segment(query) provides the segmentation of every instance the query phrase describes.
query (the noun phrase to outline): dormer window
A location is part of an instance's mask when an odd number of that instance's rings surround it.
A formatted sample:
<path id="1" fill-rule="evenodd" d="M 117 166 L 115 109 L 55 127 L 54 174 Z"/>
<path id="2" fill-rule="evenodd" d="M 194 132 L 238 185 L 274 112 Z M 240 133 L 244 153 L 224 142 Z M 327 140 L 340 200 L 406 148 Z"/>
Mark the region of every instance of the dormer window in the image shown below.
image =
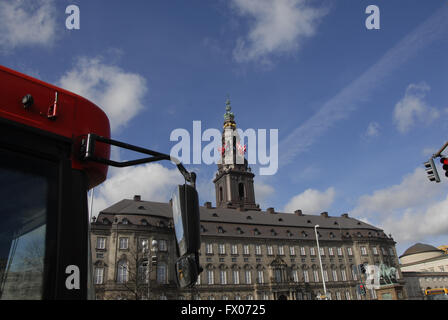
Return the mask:
<path id="1" fill-rule="evenodd" d="M 159 220 L 159 227 L 163 227 L 161 228 L 165 227 L 166 227 L 166 226 L 165 222 L 161 220 L 160 222 Z"/>
<path id="2" fill-rule="evenodd" d="M 307 224 L 308 222 L 310 225 L 311 221 L 312 220 L 307 220 Z"/>
<path id="3" fill-rule="evenodd" d="M 202 224 L 200 227 L 201 232 L 206 232 L 206 230 L 204 226 Z"/>
<path id="4" fill-rule="evenodd" d="M 141 220 L 141 224 L 147 226 L 149 224 L 147 220 L 143 219 Z"/>
<path id="5" fill-rule="evenodd" d="M 338 222 L 336 221 L 335 220 L 334 225 L 338 225 Z"/>
<path id="6" fill-rule="evenodd" d="M 331 233 L 330 231 L 330 238 L 334 238 L 335 236 L 332 231 Z"/>
<path id="7" fill-rule="evenodd" d="M 106 224 L 110 224 L 110 221 L 106 218 L 105 217 L 102 221 L 102 223 L 108 225 Z"/>
<path id="8" fill-rule="evenodd" d="M 242 229 L 239 227 L 236 229 L 238 234 L 243 234 L 244 233 Z"/>
<path id="9" fill-rule="evenodd" d="M 219 226 L 218 229 L 218 233 L 224 233 L 224 231 L 223 227 Z"/>
<path id="10" fill-rule="evenodd" d="M 308 236 L 306 232 L 304 231 L 302 231 L 302 235 L 303 237 L 307 237 Z"/>
<path id="11" fill-rule="evenodd" d="M 144 210 L 147 209 L 143 206 L 139 206 L 138 209 L 140 210 Z"/>
<path id="12" fill-rule="evenodd" d="M 213 213 L 212 216 L 214 217 L 218 217 L 218 214 L 217 213 Z"/>
<path id="13" fill-rule="evenodd" d="M 278 221 L 282 222 L 284 220 L 281 218 L 279 218 Z"/>
<path id="14" fill-rule="evenodd" d="M 124 218 L 123 220 L 122 218 L 122 224 L 128 224 L 128 219 Z"/>
<path id="15" fill-rule="evenodd" d="M 273 229 L 271 229 L 271 235 L 275 236 L 276 235 L 277 235 L 276 231 Z"/>
<path id="16" fill-rule="evenodd" d="M 252 220 L 252 217 L 251 216 L 247 216 L 246 219 L 251 220 Z"/>
<path id="17" fill-rule="evenodd" d="M 258 228 L 254 229 L 254 233 L 255 235 L 259 235 L 262 233 L 257 229 Z"/>

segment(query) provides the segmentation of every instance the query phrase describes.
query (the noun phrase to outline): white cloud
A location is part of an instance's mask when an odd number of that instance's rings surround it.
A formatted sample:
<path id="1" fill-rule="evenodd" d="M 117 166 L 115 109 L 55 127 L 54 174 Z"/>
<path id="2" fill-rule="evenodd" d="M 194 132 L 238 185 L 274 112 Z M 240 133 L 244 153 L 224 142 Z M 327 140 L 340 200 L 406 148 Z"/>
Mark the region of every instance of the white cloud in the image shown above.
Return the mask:
<path id="1" fill-rule="evenodd" d="M 411 208 L 400 214 L 392 215 L 383 220 L 381 224 L 384 229 L 391 233 L 397 241 L 408 241 L 417 242 L 429 237 L 448 234 L 448 197 L 441 201 L 435 202 L 422 211 Z"/>
<path id="2" fill-rule="evenodd" d="M 144 108 L 144 103 L 143 99 L 147 90 L 146 81 L 142 76 L 134 73 L 127 72 L 116 66 L 103 63 L 102 58 L 88 58 L 84 57 L 79 59 L 73 69 L 65 73 L 59 81 L 60 86 L 66 89 L 74 92 L 90 100 L 104 110 L 108 116 L 111 123 L 111 130 L 116 130 L 124 126 L 140 111 Z"/>
<path id="3" fill-rule="evenodd" d="M 132 199 L 134 195 L 141 195 L 142 200 L 162 202 L 167 202 L 171 197 L 173 191 L 178 184 L 183 184 L 184 180 L 177 168 L 173 166 L 173 169 L 168 169 L 162 165 L 153 163 L 132 167 L 121 168 L 113 171 L 113 175 L 106 180 L 106 181 L 94 190 L 94 205 L 93 212 L 96 216 L 98 212 L 124 199 Z"/>
<path id="4" fill-rule="evenodd" d="M 255 197 L 256 203 L 259 203 L 261 208 L 265 208 L 267 206 L 267 202 L 270 198 L 275 193 L 275 189 L 270 185 L 263 182 L 259 179 L 254 183 L 254 187 Z"/>
<path id="5" fill-rule="evenodd" d="M 317 213 L 322 212 L 329 209 L 334 200 L 335 195 L 335 191 L 333 187 L 329 187 L 325 192 L 321 192 L 317 190 L 311 189 L 307 189 L 302 193 L 295 196 L 287 203 L 284 209 L 284 212 L 293 212 L 296 210 L 301 210 L 305 213 Z"/>
<path id="6" fill-rule="evenodd" d="M 239 15 L 252 17 L 253 21 L 250 30 L 246 38 L 238 38 L 237 45 L 233 52 L 235 60 L 239 62 L 245 62 L 253 60 L 263 61 L 269 63 L 269 55 L 274 54 L 285 53 L 294 51 L 300 48 L 304 39 L 315 34 L 318 21 L 326 12 L 326 10 L 314 8 L 306 4 L 306 0 L 233 0 L 232 4 L 236 11 Z"/>
<path id="7" fill-rule="evenodd" d="M 376 122 L 370 122 L 368 126 L 365 135 L 368 137 L 375 137 L 379 135 L 379 129 L 380 127 L 378 123 Z"/>
<path id="8" fill-rule="evenodd" d="M 420 241 L 433 236 L 448 234 L 448 197 L 445 196 L 447 188 L 440 184 L 432 183 L 428 180 L 424 168 L 417 168 L 412 173 L 405 176 L 400 184 L 394 185 L 383 189 L 377 190 L 370 195 L 364 195 L 359 198 L 357 207 L 352 210 L 352 215 L 356 217 L 376 221 L 371 225 L 376 225 L 384 229 L 386 233 L 391 233 L 396 241 L 401 242 L 413 242 Z"/>
<path id="9" fill-rule="evenodd" d="M 438 118 L 440 114 L 438 110 L 429 106 L 424 100 L 426 93 L 431 89 L 428 85 L 424 83 L 418 84 L 411 84 L 407 87 L 405 95 L 395 106 L 394 111 L 394 121 L 399 132 L 404 133 L 408 132 L 411 128 L 413 126 L 418 123 L 425 125 L 429 124 L 434 120 Z"/>
<path id="10" fill-rule="evenodd" d="M 56 36 L 55 6 L 53 0 L 37 0 L 33 1 L 17 0 L 10 1 L 2 0 L 0 3 L 0 48 L 7 52 L 17 47 L 22 46 L 40 45 L 47 46 L 52 44 Z"/>
<path id="11" fill-rule="evenodd" d="M 423 168 L 416 168 L 413 173 L 406 175 L 400 184 L 391 186 L 386 188 L 374 191 L 372 195 L 364 195 L 359 198 L 357 206 L 352 210 L 352 215 L 370 217 L 374 216 L 378 217 L 385 216 L 392 214 L 398 210 L 402 210 L 415 207 L 423 207 L 433 201 L 434 197 L 440 196 L 443 191 L 439 184 L 431 183 L 427 178 L 427 174 Z"/>

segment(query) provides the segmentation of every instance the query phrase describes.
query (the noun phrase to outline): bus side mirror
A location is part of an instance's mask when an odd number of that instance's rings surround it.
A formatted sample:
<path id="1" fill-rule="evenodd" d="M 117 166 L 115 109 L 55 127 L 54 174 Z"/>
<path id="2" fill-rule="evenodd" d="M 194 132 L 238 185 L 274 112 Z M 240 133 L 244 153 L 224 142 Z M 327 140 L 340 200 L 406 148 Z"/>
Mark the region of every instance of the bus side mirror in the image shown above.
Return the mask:
<path id="1" fill-rule="evenodd" d="M 172 197 L 172 205 L 173 219 L 178 250 L 179 254 L 179 258 L 176 262 L 176 272 L 178 281 L 180 288 L 189 287 L 195 284 L 198 276 L 202 269 L 199 264 L 200 234 L 200 219 L 198 194 L 194 187 L 186 184 L 178 186 Z"/>

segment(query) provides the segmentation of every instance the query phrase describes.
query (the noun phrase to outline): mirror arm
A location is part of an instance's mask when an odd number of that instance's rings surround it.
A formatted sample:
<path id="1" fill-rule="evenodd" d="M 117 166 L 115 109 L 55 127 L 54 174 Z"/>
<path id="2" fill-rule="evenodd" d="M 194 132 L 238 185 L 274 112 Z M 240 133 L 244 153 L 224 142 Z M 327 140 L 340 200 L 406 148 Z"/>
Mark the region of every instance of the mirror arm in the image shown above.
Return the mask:
<path id="1" fill-rule="evenodd" d="M 196 189 L 196 173 L 187 171 L 180 161 L 176 158 L 166 154 L 161 153 L 151 150 L 129 144 L 97 135 L 92 133 L 90 133 L 86 136 L 81 137 L 80 156 L 80 160 L 85 161 L 91 161 L 117 167 L 127 167 L 145 163 L 147 163 L 164 160 L 171 160 L 171 162 L 175 163 L 178 169 L 185 179 L 187 181 Z M 95 155 L 95 148 L 98 142 L 145 154 L 152 156 L 150 157 L 128 161 L 124 161 L 120 162 L 96 156 Z"/>

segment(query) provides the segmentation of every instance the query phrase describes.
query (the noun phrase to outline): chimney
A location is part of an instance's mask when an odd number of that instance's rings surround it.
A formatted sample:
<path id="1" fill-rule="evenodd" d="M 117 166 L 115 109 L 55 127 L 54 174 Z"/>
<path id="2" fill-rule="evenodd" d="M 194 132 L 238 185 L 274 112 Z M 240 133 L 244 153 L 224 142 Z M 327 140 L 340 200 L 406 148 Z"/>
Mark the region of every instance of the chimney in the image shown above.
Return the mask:
<path id="1" fill-rule="evenodd" d="M 322 212 L 321 215 L 322 216 L 326 218 L 328 218 L 328 212 Z"/>
<path id="2" fill-rule="evenodd" d="M 294 213 L 295 215 L 299 216 L 303 216 L 302 210 L 295 210 Z"/>
<path id="3" fill-rule="evenodd" d="M 139 195 L 134 195 L 134 196 L 133 200 L 136 201 L 141 201 L 141 196 Z"/>
<path id="4" fill-rule="evenodd" d="M 271 214 L 275 214 L 276 213 L 274 209 L 275 208 L 269 207 L 271 208 L 267 208 L 266 212 L 267 210 L 267 213 Z"/>
<path id="5" fill-rule="evenodd" d="M 349 217 L 348 214 L 348 213 L 344 213 L 340 216 L 342 217 L 347 218 Z"/>
<path id="6" fill-rule="evenodd" d="M 211 202 L 205 202 L 204 205 L 207 209 L 211 209 L 212 207 L 212 206 Z"/>

